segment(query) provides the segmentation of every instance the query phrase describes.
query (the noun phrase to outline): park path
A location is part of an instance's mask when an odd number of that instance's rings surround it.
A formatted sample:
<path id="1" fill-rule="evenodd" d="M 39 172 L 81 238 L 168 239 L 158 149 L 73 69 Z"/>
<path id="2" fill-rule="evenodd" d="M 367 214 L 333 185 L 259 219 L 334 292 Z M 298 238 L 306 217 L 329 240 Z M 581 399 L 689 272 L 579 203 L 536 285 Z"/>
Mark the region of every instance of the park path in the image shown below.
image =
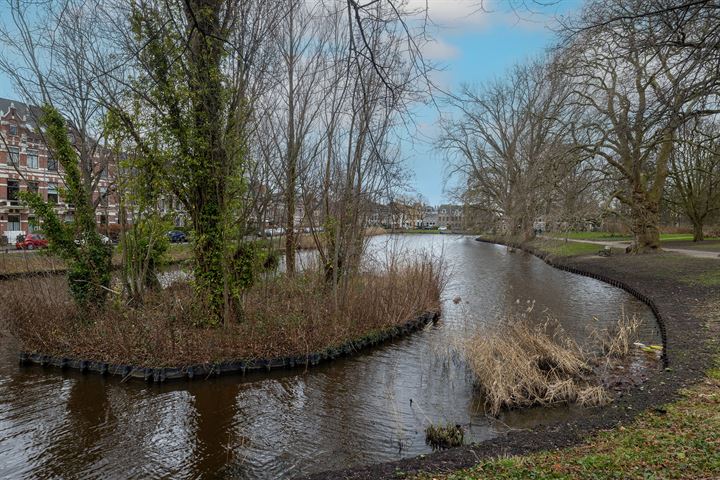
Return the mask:
<path id="1" fill-rule="evenodd" d="M 590 240 L 572 239 L 568 239 L 557 237 L 552 237 L 542 236 L 541 238 L 549 240 L 562 240 L 580 243 L 587 243 L 618 248 L 625 248 L 631 245 L 631 241 Z M 720 258 L 720 253 L 711 251 L 706 251 L 676 248 L 663 246 L 662 251 L 671 252 L 698 258 L 711 258 L 716 259 Z"/>

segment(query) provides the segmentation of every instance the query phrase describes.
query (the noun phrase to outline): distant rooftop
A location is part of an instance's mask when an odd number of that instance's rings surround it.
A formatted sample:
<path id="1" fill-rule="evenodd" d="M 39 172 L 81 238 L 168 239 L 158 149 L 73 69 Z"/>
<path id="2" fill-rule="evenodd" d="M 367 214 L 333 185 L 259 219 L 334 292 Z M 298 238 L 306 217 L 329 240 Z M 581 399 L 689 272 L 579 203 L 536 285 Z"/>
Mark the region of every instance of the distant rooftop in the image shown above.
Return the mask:
<path id="1" fill-rule="evenodd" d="M 23 102 L 0 97 L 0 117 L 4 117 L 9 112 L 11 107 L 14 107 L 18 116 L 34 128 L 36 125 L 36 121 L 40 116 L 42 112 L 40 107 L 36 106 L 29 106 Z"/>

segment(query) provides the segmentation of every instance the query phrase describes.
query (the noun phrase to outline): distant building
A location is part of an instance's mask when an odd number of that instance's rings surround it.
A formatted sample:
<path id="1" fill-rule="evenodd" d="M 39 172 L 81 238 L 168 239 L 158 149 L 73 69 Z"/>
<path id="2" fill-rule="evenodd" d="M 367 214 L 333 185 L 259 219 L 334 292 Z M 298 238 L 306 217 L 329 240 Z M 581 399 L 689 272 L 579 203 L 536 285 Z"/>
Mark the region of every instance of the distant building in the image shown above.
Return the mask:
<path id="1" fill-rule="evenodd" d="M 17 235 L 31 232 L 38 228 L 33 214 L 28 207 L 21 204 L 19 196 L 21 191 L 33 191 L 38 193 L 43 200 L 56 205 L 56 212 L 63 218 L 71 220 L 74 212 L 74 206 L 68 203 L 62 198 L 63 180 L 62 166 L 52 156 L 39 133 L 34 119 L 39 117 L 39 107 L 29 106 L 21 102 L 0 98 L 0 241 L 14 243 Z M 96 212 L 97 223 L 101 226 L 118 222 L 118 203 L 117 198 L 110 189 L 114 172 L 112 164 L 101 169 L 102 162 L 97 162 L 96 166 L 99 177 L 94 197 L 98 204 Z"/>
<path id="2" fill-rule="evenodd" d="M 460 231 L 466 229 L 465 222 L 464 208 L 463 206 L 448 204 L 437 206 L 437 225 L 440 227 L 446 227 L 450 230 L 455 230 Z"/>
<path id="3" fill-rule="evenodd" d="M 425 205 L 418 202 L 409 205 L 398 202 L 391 202 L 387 205 L 376 203 L 371 206 L 367 222 L 369 226 L 380 226 L 391 229 L 414 229 L 446 227 L 451 230 L 461 231 L 466 229 L 464 207 L 456 205 L 443 205 L 436 207 Z"/>

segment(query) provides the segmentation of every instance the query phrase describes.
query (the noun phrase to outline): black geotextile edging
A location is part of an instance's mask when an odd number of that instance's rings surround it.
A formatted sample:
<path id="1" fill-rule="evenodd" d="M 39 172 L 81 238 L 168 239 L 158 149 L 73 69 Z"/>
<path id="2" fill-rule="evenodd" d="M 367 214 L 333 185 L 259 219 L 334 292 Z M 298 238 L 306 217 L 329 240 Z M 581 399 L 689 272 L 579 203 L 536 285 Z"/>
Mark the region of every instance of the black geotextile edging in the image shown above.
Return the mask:
<path id="1" fill-rule="evenodd" d="M 596 432 L 631 422 L 641 412 L 678 399 L 680 389 L 701 382 L 718 349 L 709 337 L 705 319 L 693 313 L 692 307 L 704 306 L 706 300 L 720 299 L 719 289 L 687 285 L 672 279 L 659 277 L 653 273 L 634 270 L 631 264 L 623 265 L 621 257 L 599 258 L 568 258 L 561 261 L 523 245 L 511 244 L 509 246 L 534 254 L 553 267 L 600 280 L 624 289 L 646 303 L 656 316 L 663 338 L 664 368 L 643 383 L 623 393 L 610 406 L 590 408 L 579 418 L 543 423 L 529 429 L 511 430 L 485 441 L 394 461 L 325 472 L 299 477 L 305 480 L 337 479 L 358 480 L 395 479 L 421 472 L 433 473 L 450 472 L 471 467 L 483 460 L 500 457 L 519 456 L 578 445 Z M 506 245 L 506 243 L 478 238 L 482 242 Z M 662 415 L 664 410 L 658 408 L 657 413 Z"/>
<path id="2" fill-rule="evenodd" d="M 75 369 L 79 371 L 121 376 L 125 379 L 141 379 L 148 382 L 161 383 L 170 380 L 209 378 L 226 374 L 243 374 L 255 372 L 269 372 L 273 370 L 315 366 L 341 357 L 353 355 L 362 351 L 407 335 L 437 321 L 440 315 L 439 311 L 430 311 L 422 314 L 414 319 L 382 331 L 373 333 L 357 340 L 351 340 L 337 347 L 332 347 L 320 352 L 301 355 L 259 359 L 239 360 L 200 364 L 173 368 L 155 368 L 52 356 L 39 353 L 20 352 L 19 360 L 21 365 L 34 364 L 54 367 Z"/>
<path id="3" fill-rule="evenodd" d="M 589 277 L 623 290 L 642 302 L 649 307 L 655 318 L 660 332 L 663 349 L 661 357 L 664 369 L 668 367 L 667 347 L 668 349 L 667 334 L 665 322 L 652 298 L 640 292 L 639 290 L 624 282 L 611 277 L 605 274 L 593 272 L 575 267 L 559 260 L 561 258 L 529 246 L 524 245 L 511 242 L 505 242 L 495 241 L 478 237 L 475 240 L 480 242 L 503 245 L 524 251 L 540 259 L 547 264 L 557 269 L 582 276 Z"/>

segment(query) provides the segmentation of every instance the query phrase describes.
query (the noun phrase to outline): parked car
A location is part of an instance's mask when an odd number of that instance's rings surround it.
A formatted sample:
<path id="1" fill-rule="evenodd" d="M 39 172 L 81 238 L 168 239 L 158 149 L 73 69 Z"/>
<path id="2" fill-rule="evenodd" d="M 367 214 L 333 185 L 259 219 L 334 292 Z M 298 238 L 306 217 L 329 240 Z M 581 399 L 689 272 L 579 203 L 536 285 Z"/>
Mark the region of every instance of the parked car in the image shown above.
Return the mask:
<path id="1" fill-rule="evenodd" d="M 282 227 L 278 227 L 274 228 L 267 228 L 265 229 L 261 232 L 259 232 L 258 236 L 265 237 L 269 237 L 280 236 L 285 234 L 285 229 Z"/>
<path id="2" fill-rule="evenodd" d="M 15 245 L 17 250 L 32 250 L 38 248 L 48 248 L 48 241 L 42 235 L 38 234 L 27 234 L 29 235 L 19 236 L 18 237 Z"/>
<path id="3" fill-rule="evenodd" d="M 171 243 L 179 243 L 186 242 L 187 240 L 187 236 L 184 232 L 177 230 L 172 230 L 168 232 L 167 233 L 168 239 L 169 239 Z"/>
<path id="4" fill-rule="evenodd" d="M 113 241 L 107 236 L 102 234 L 99 234 L 100 239 L 102 244 L 105 245 L 112 245 Z M 81 237 L 75 239 L 75 244 L 78 245 L 84 245 L 85 243 L 85 239 Z"/>

